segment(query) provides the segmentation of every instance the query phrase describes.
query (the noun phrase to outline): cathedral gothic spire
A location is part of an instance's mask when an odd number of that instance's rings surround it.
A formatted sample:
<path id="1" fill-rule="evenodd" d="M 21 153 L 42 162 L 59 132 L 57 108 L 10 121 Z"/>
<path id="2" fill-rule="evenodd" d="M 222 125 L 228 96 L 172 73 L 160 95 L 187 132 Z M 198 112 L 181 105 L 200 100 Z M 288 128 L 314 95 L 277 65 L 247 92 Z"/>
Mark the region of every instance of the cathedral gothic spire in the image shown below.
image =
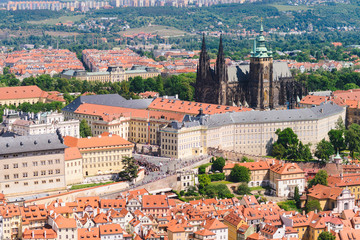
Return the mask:
<path id="1" fill-rule="evenodd" d="M 227 68 L 225 62 L 225 58 L 223 48 L 222 40 L 222 36 L 221 34 L 218 52 L 216 63 L 215 73 L 219 90 L 218 99 L 219 104 L 225 105 L 228 103 L 227 100 Z"/>

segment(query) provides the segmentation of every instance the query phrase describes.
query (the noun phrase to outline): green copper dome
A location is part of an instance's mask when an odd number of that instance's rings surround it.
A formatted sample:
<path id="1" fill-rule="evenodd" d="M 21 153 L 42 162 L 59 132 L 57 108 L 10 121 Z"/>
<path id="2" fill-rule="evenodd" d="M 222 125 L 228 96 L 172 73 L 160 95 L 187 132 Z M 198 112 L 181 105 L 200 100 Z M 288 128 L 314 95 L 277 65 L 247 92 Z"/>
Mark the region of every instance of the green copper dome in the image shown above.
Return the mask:
<path id="1" fill-rule="evenodd" d="M 272 52 L 267 49 L 265 45 L 266 40 L 263 34 L 263 24 L 261 19 L 260 35 L 256 38 L 258 39 L 254 41 L 253 51 L 251 53 L 251 57 L 264 58 L 268 57 L 272 57 Z M 255 43 L 258 42 L 258 45 Z"/>

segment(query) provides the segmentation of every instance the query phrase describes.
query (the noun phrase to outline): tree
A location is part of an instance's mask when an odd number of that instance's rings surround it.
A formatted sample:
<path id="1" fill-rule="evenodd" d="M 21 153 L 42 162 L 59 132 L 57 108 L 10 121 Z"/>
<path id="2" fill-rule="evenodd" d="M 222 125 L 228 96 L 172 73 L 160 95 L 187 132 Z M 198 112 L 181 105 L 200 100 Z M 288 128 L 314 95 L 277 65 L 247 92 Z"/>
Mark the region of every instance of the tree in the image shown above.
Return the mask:
<path id="1" fill-rule="evenodd" d="M 231 172 L 229 177 L 231 182 L 244 182 L 248 183 L 249 182 L 251 178 L 250 177 L 250 170 L 247 168 L 243 166 L 235 165 Z"/>
<path id="2" fill-rule="evenodd" d="M 340 130 L 344 132 L 346 128 L 344 123 L 342 117 L 339 117 L 336 123 L 335 124 L 335 128 L 336 130 Z"/>
<path id="3" fill-rule="evenodd" d="M 210 179 L 209 175 L 205 174 L 200 174 L 202 175 L 198 175 L 198 178 L 199 184 L 204 184 L 202 185 L 206 186 L 211 183 L 211 177 Z"/>
<path id="4" fill-rule="evenodd" d="M 341 151 L 345 149 L 346 147 L 344 136 L 344 132 L 343 130 L 333 129 L 328 132 L 329 139 L 335 151 Z"/>
<path id="5" fill-rule="evenodd" d="M 329 157 L 335 153 L 333 146 L 330 142 L 325 140 L 326 139 L 323 139 L 317 144 L 315 152 L 315 156 L 323 162 L 325 162 L 325 163 L 329 161 Z"/>
<path id="6" fill-rule="evenodd" d="M 130 81 L 130 91 L 137 93 L 145 92 L 144 91 L 144 80 L 140 77 L 138 76 L 136 77 Z"/>
<path id="7" fill-rule="evenodd" d="M 252 193 L 251 192 L 251 191 L 247 183 L 241 183 L 238 187 L 236 193 L 240 195 L 244 195 Z"/>
<path id="8" fill-rule="evenodd" d="M 286 128 L 283 130 L 278 129 L 277 128 L 276 133 L 278 136 L 278 140 L 276 141 L 279 145 L 280 144 L 286 148 L 293 145 L 296 146 L 299 142 L 298 137 L 293 131 L 291 128 Z"/>
<path id="9" fill-rule="evenodd" d="M 222 157 L 217 157 L 213 162 L 212 167 L 212 171 L 218 171 L 222 172 L 223 170 L 224 165 L 225 167 L 225 159 Z"/>
<path id="10" fill-rule="evenodd" d="M 316 174 L 314 178 L 308 181 L 308 188 L 312 188 L 311 187 L 316 185 L 319 184 L 326 186 L 328 185 L 328 180 L 327 182 L 328 176 L 328 175 L 326 171 L 324 170 L 319 170 L 317 174 Z"/>
<path id="11" fill-rule="evenodd" d="M 136 163 L 134 158 L 132 157 L 125 157 L 122 159 L 123 169 L 119 174 L 119 179 L 123 181 L 131 181 L 136 178 L 137 178 L 138 170 L 138 166 Z"/>
<path id="12" fill-rule="evenodd" d="M 324 231 L 319 235 L 318 240 L 334 240 L 337 238 L 329 232 L 325 231 Z"/>
<path id="13" fill-rule="evenodd" d="M 286 150 L 284 146 L 282 144 L 278 144 L 276 141 L 273 145 L 272 150 L 272 157 L 273 155 L 276 159 L 280 159 L 284 158 L 285 154 L 286 154 Z"/>
<path id="14" fill-rule="evenodd" d="M 321 209 L 320 204 L 318 200 L 311 200 L 307 202 L 305 206 L 305 209 L 307 213 L 313 211 L 317 210 L 320 211 L 321 211 Z"/>
<path id="15" fill-rule="evenodd" d="M 350 151 L 352 157 L 353 157 L 355 152 L 359 152 L 360 150 L 360 125 L 354 123 L 350 125 L 348 129 L 345 133 L 345 140 L 347 144 Z"/>
<path id="16" fill-rule="evenodd" d="M 80 136 L 83 138 L 90 136 L 92 136 L 91 129 L 88 125 L 85 119 L 83 119 L 82 121 L 81 119 L 80 126 Z"/>
<path id="17" fill-rule="evenodd" d="M 301 207 L 301 202 L 300 198 L 299 189 L 297 185 L 295 188 L 294 194 L 294 198 L 295 202 L 297 208 L 300 209 Z"/>

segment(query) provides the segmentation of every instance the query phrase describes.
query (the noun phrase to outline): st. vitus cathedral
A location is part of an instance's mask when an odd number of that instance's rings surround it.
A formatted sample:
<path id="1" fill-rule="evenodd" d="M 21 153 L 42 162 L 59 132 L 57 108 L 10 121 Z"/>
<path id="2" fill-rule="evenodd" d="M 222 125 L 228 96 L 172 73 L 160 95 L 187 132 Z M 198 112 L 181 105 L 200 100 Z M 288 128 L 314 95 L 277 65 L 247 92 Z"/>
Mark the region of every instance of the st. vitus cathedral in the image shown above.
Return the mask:
<path id="1" fill-rule="evenodd" d="M 199 102 L 223 105 L 240 106 L 244 106 L 262 110 L 266 109 L 283 108 L 295 108 L 302 96 L 307 95 L 307 89 L 303 84 L 294 80 L 288 67 L 286 62 L 273 62 L 272 52 L 267 49 L 265 45 L 265 38 L 263 34 L 263 27 L 261 23 L 260 34 L 254 41 L 253 49 L 251 52 L 250 64 L 241 65 L 228 67 L 225 63 L 222 41 L 220 37 L 219 49 L 214 70 L 210 65 L 210 59 L 206 50 L 205 37 L 203 37 L 202 47 L 199 60 L 195 90 L 195 100 Z"/>

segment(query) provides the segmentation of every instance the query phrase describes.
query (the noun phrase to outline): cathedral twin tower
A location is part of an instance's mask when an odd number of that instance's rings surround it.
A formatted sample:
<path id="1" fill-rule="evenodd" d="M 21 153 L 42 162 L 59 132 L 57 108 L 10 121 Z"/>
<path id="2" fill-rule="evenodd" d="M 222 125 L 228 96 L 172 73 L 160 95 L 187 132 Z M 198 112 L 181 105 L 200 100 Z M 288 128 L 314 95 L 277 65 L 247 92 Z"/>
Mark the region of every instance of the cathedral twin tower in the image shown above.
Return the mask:
<path id="1" fill-rule="evenodd" d="M 240 106 L 244 106 L 262 110 L 266 109 L 281 108 L 295 108 L 300 98 L 308 92 L 304 85 L 295 81 L 292 77 L 286 62 L 273 62 L 272 52 L 267 49 L 265 45 L 265 38 L 263 34 L 263 27 L 261 23 L 260 34 L 254 42 L 253 48 L 251 52 L 250 65 L 248 64 L 228 67 L 225 62 L 225 58 L 223 50 L 222 37 L 220 37 L 220 43 L 215 66 L 213 69 L 210 64 L 210 59 L 206 51 L 205 36 L 203 36 L 202 48 L 200 54 L 199 62 L 197 70 L 197 74 L 195 90 L 195 100 L 199 102 L 223 105 Z"/>

